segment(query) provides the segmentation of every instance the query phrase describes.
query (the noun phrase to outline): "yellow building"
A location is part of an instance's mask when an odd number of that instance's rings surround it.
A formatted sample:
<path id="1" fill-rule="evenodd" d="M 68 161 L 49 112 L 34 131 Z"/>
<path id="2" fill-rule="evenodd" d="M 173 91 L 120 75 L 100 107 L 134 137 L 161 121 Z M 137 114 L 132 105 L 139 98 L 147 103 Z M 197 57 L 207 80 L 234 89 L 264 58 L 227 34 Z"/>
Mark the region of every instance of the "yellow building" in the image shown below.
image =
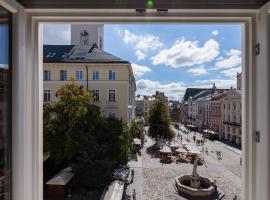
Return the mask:
<path id="1" fill-rule="evenodd" d="M 93 92 L 95 99 L 95 104 L 100 107 L 102 115 L 107 117 L 114 116 L 118 118 L 122 118 L 124 122 L 129 122 L 133 120 L 135 116 L 135 96 L 136 86 L 131 64 L 100 49 L 95 44 L 92 46 L 58 45 L 44 45 L 43 61 L 44 63 L 44 102 L 56 102 L 57 100 L 55 94 L 60 87 L 68 83 L 70 83 L 72 78 L 75 79 L 75 83 L 82 86 L 87 90 Z"/>

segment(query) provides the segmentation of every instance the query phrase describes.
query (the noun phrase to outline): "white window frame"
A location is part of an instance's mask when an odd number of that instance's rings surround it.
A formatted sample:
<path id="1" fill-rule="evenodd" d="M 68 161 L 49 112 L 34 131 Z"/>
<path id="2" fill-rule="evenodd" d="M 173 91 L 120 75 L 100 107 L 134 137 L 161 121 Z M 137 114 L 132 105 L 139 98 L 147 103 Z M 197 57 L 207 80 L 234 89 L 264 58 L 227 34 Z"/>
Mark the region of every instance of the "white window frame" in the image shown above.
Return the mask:
<path id="1" fill-rule="evenodd" d="M 100 90 L 98 89 L 93 89 L 92 92 L 95 98 L 94 100 L 95 102 L 99 102 L 100 100 Z M 96 98 L 96 91 L 98 94 L 98 101 Z"/>
<path id="2" fill-rule="evenodd" d="M 111 102 L 116 102 L 116 89 L 109 89 L 108 92 L 108 101 Z M 114 91 L 114 101 L 111 101 L 110 98 L 110 91 Z"/>
<path id="3" fill-rule="evenodd" d="M 43 100 L 44 102 L 50 102 L 51 100 L 51 91 L 47 89 L 46 88 L 43 92 L 44 97 Z M 49 100 L 47 100 L 45 101 L 45 94 L 49 95 Z"/>
<path id="4" fill-rule="evenodd" d="M 112 81 L 116 80 L 116 71 L 114 70 L 109 70 L 108 73 L 108 78 L 111 82 Z M 109 76 L 112 74 L 112 77 Z"/>
<path id="5" fill-rule="evenodd" d="M 43 81 L 50 81 L 51 79 L 51 71 L 49 70 L 44 70 L 44 72 L 43 77 L 44 75 Z"/>
<path id="6" fill-rule="evenodd" d="M 75 80 L 78 81 L 82 81 L 83 79 L 83 70 L 76 70 L 75 73 Z"/>
<path id="7" fill-rule="evenodd" d="M 68 76 L 67 72 L 68 74 L 67 70 L 60 70 L 60 81 L 66 81 L 67 81 Z M 65 76 L 63 76 L 65 78 L 62 80 L 62 71 L 64 74 L 65 72 Z"/>
<path id="8" fill-rule="evenodd" d="M 101 9 L 25 9 L 14 0 L 1 0 L 0 5 L 7 9 L 13 13 L 13 51 L 12 100 L 13 109 L 12 110 L 12 144 L 12 196 L 13 200 L 43 200 L 43 136 L 43 121 L 42 114 L 43 106 L 42 102 L 43 80 L 43 61 L 42 34 L 42 23 L 48 22 L 53 23 L 77 23 L 75 22 L 96 23 L 143 22 L 148 21 L 152 23 L 161 22 L 186 23 L 243 23 L 243 33 L 243 74 L 242 78 L 244 99 L 242 97 L 243 107 L 242 111 L 243 117 L 243 130 L 246 134 L 243 135 L 244 140 L 243 147 L 243 161 L 244 165 L 243 178 L 243 199 L 248 200 L 268 200 L 270 196 L 269 191 L 269 183 L 265 180 L 270 177 L 265 175 L 269 170 L 269 162 L 259 165 L 262 159 L 268 158 L 269 154 L 264 154 L 260 156 L 256 151 L 262 151 L 262 147 L 269 149 L 269 140 L 264 140 L 262 146 L 255 145 L 254 135 L 256 126 L 263 126 L 262 136 L 269 138 L 268 133 L 269 128 L 266 127 L 269 118 L 261 117 L 256 117 L 257 106 L 256 102 L 261 102 L 263 98 L 267 101 L 269 93 L 256 97 L 256 89 L 260 86 L 267 87 L 263 84 L 269 79 L 265 76 L 260 77 L 260 83 L 257 76 L 263 75 L 263 71 L 267 69 L 266 65 L 258 65 L 264 62 L 269 63 L 264 56 L 260 61 L 256 61 L 255 57 L 256 33 L 260 29 L 255 27 L 261 23 L 255 20 L 259 10 L 220 9 L 178 10 L 171 9 L 169 16 L 161 17 L 150 9 L 151 13 L 138 16 L 133 10 Z M 265 11 L 261 18 L 265 19 L 270 7 L 269 3 L 264 7 Z M 267 25 L 267 30 L 260 36 L 266 39 L 270 29 Z M 264 48 L 269 43 L 265 42 L 260 44 Z M 262 68 L 257 72 L 258 66 Z M 269 101 L 265 104 L 269 107 Z"/>
<path id="9" fill-rule="evenodd" d="M 95 80 L 99 80 L 100 76 L 100 75 L 99 71 L 95 70 L 96 71 L 93 71 L 92 75 L 92 79 Z"/>

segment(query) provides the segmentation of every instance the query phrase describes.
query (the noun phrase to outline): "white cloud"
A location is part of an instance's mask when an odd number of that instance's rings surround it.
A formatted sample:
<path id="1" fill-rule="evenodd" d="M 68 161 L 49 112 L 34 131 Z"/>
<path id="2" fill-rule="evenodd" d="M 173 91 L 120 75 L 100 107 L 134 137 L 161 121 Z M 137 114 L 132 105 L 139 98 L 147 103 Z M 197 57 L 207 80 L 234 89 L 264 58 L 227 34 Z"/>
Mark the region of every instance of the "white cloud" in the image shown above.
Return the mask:
<path id="1" fill-rule="evenodd" d="M 145 73 L 153 71 L 149 68 L 149 67 L 141 65 L 140 65 L 133 63 L 132 62 L 132 66 L 133 72 L 135 76 L 136 77 L 140 77 L 144 75 Z"/>
<path id="2" fill-rule="evenodd" d="M 217 79 L 203 80 L 199 80 L 195 81 L 195 84 L 197 84 L 191 87 L 207 88 L 211 88 L 213 85 L 214 82 L 216 86 L 219 89 L 229 89 L 231 86 L 236 87 L 236 75 L 235 78 L 227 79 Z"/>
<path id="3" fill-rule="evenodd" d="M 241 67 L 239 67 L 235 68 L 227 69 L 221 72 L 223 74 L 228 77 L 234 78 L 234 76 L 235 78 L 238 72 L 239 74 L 242 70 Z"/>
<path id="4" fill-rule="evenodd" d="M 241 51 L 233 49 L 232 49 L 228 52 L 226 52 L 227 58 L 220 57 L 217 61 L 215 65 L 217 68 L 222 69 L 226 69 L 236 67 L 240 65 L 241 65 L 242 61 Z"/>
<path id="5" fill-rule="evenodd" d="M 183 96 L 185 92 L 186 88 L 185 84 L 182 82 L 172 82 L 164 84 L 157 81 L 153 81 L 145 79 L 141 79 L 136 82 L 137 84 L 137 93 L 140 94 L 147 95 L 151 95 L 155 94 L 155 91 L 160 91 L 166 93 L 164 94 L 170 98 L 168 99 L 172 99 L 177 100 L 182 99 Z"/>
<path id="6" fill-rule="evenodd" d="M 159 48 L 163 47 L 163 43 L 160 41 L 159 37 L 154 35 L 150 34 L 137 35 L 130 32 L 130 31 L 126 29 L 124 30 L 119 32 L 123 37 L 123 41 L 127 44 L 131 46 L 134 50 L 138 60 L 142 60 L 146 58 L 148 52 L 151 51 L 155 50 Z"/>
<path id="7" fill-rule="evenodd" d="M 216 36 L 220 33 L 219 32 L 218 30 L 214 30 L 214 32 L 213 30 L 211 34 L 214 36 Z"/>
<path id="8" fill-rule="evenodd" d="M 0 68 L 3 69 L 8 69 L 9 65 L 7 64 L 0 64 Z"/>
<path id="9" fill-rule="evenodd" d="M 192 74 L 192 76 L 198 76 L 208 74 L 207 70 L 203 67 L 205 66 L 200 66 L 196 68 L 189 69 L 188 72 Z"/>
<path id="10" fill-rule="evenodd" d="M 219 43 L 216 41 L 212 39 L 208 40 L 204 45 L 200 47 L 198 41 L 191 41 L 185 40 L 184 38 L 180 40 L 177 40 L 171 48 L 165 49 L 161 51 L 155 56 L 154 55 L 151 59 L 154 65 L 163 64 L 174 68 L 178 68 L 188 66 L 199 65 L 214 60 L 219 54 Z"/>
<path id="11" fill-rule="evenodd" d="M 69 45 L 71 37 L 70 39 L 71 34 L 70 29 L 70 25 L 66 24 L 44 24 L 43 35 L 44 40 L 44 44 L 59 45 Z"/>

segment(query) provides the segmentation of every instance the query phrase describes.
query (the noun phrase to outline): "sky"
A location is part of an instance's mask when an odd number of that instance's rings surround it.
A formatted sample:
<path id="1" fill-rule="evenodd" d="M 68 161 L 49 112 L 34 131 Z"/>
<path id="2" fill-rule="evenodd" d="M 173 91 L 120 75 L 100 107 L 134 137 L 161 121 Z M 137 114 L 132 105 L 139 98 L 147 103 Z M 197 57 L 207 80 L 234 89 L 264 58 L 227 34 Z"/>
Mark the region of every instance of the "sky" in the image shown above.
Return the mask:
<path id="1" fill-rule="evenodd" d="M 104 50 L 122 59 L 129 61 L 132 65 L 137 87 L 137 94 L 153 95 L 156 90 L 164 92 L 171 99 L 181 101 L 187 87 L 212 87 L 214 82 L 218 88 L 225 88 L 236 87 L 236 76 L 237 72 L 241 72 L 242 65 L 241 44 L 241 25 L 235 24 L 136 24 L 109 24 L 104 26 Z M 70 44 L 70 25 L 50 24 L 44 26 L 44 44 Z"/>
<path id="2" fill-rule="evenodd" d="M 9 60 L 9 54 L 8 47 L 9 47 L 8 43 L 9 31 L 8 26 L 4 25 L 0 25 L 0 68 L 6 68 L 8 64 Z"/>

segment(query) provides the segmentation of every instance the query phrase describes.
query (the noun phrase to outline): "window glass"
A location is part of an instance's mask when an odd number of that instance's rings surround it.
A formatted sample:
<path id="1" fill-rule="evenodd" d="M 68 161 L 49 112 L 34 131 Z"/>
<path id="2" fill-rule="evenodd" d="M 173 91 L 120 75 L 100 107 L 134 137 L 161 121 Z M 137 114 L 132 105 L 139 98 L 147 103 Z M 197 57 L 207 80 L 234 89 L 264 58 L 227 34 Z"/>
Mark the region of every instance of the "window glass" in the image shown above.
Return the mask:
<path id="1" fill-rule="evenodd" d="M 115 95 L 116 97 L 115 93 L 115 90 L 109 90 L 109 101 L 114 102 L 115 100 Z"/>
<path id="2" fill-rule="evenodd" d="M 75 76 L 76 76 L 76 80 L 83 80 L 83 71 L 79 70 L 80 71 L 76 71 Z"/>
<path id="3" fill-rule="evenodd" d="M 11 181 L 11 173 L 10 169 L 11 169 L 10 163 L 11 157 L 11 122 L 11 104 L 10 106 L 11 98 L 11 67 L 10 63 L 11 57 L 11 44 L 10 37 L 11 39 L 10 23 L 11 15 L 2 8 L 0 6 L 0 200 L 10 200 Z"/>
<path id="4" fill-rule="evenodd" d="M 109 80 L 115 80 L 116 79 L 116 75 L 115 71 L 110 70 L 109 73 Z"/>
<path id="5" fill-rule="evenodd" d="M 99 71 L 94 71 L 93 74 L 93 80 L 99 80 Z"/>
<path id="6" fill-rule="evenodd" d="M 44 81 L 48 81 L 51 80 L 51 72 L 47 70 L 45 70 L 44 73 Z"/>
<path id="7" fill-rule="evenodd" d="M 60 73 L 60 80 L 62 81 L 66 81 L 67 79 L 67 71 L 65 70 L 61 70 Z"/>
<path id="8" fill-rule="evenodd" d="M 50 102 L 51 100 L 51 91 L 49 90 L 44 90 L 44 102 Z"/>
<path id="9" fill-rule="evenodd" d="M 92 92 L 94 96 L 94 101 L 99 101 L 99 90 L 93 90 Z"/>

